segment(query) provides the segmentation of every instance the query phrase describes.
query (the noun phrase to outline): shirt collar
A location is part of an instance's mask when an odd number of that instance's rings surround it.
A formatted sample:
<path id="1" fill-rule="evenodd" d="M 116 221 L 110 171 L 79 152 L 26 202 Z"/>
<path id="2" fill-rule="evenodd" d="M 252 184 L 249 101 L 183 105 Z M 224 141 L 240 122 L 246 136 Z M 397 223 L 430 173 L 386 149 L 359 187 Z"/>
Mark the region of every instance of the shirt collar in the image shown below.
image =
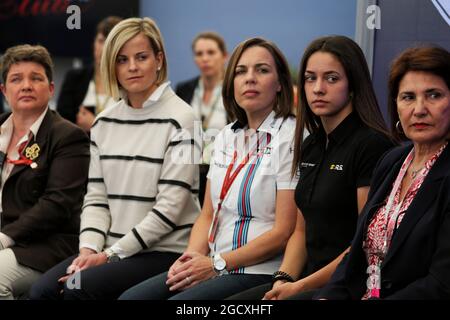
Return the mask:
<path id="1" fill-rule="evenodd" d="M 0 140 L 2 143 L 0 143 L 0 150 L 6 152 L 7 147 L 6 143 L 9 144 L 12 136 L 13 130 L 13 126 L 12 113 L 0 127 L 0 133 L 1 137 Z M 31 134 L 36 137 L 40 127 L 46 114 L 48 110 L 48 105 L 42 113 L 32 125 L 29 132 L 21 138 L 18 144 L 28 140 Z M 5 145 L 2 142 L 6 142 Z"/>
<path id="2" fill-rule="evenodd" d="M 274 132 L 278 131 L 281 126 L 283 119 L 282 117 L 276 118 L 275 117 L 275 111 L 272 110 L 271 112 L 262 123 L 257 130 L 258 131 L 262 132 L 266 132 L 272 135 L 274 134 Z M 237 120 L 232 126 L 231 128 L 234 132 L 240 129 L 243 129 L 248 126 L 241 123 Z"/>
<path id="3" fill-rule="evenodd" d="M 357 128 L 361 125 L 361 121 L 359 117 L 356 112 L 353 111 L 328 135 L 328 139 L 338 144 L 346 140 L 348 136 L 354 133 L 356 128 Z"/>
<path id="4" fill-rule="evenodd" d="M 30 128 L 30 132 L 36 137 L 40 127 L 46 114 L 48 110 L 48 105 L 45 109 L 32 125 Z M 0 130 L 0 134 L 12 134 L 13 126 L 12 115 L 12 113 L 2 125 L 1 124 Z"/>
<path id="5" fill-rule="evenodd" d="M 0 151 L 6 153 L 8 146 L 12 136 L 13 126 L 12 117 L 12 113 L 3 123 L 0 128 Z"/>
<path id="6" fill-rule="evenodd" d="M 48 110 L 48 105 L 47 107 L 39 117 L 33 124 L 30 128 L 31 133 L 36 137 L 40 127 L 46 114 Z"/>
<path id="7" fill-rule="evenodd" d="M 157 88 L 143 104 L 143 108 L 146 108 L 151 106 L 157 102 L 158 102 L 168 86 L 170 85 L 170 81 L 166 81 L 157 87 Z M 122 90 L 121 95 L 126 104 L 129 105 L 128 100 L 125 93 Z"/>
<path id="8" fill-rule="evenodd" d="M 200 96 L 203 96 L 204 92 L 204 86 L 203 82 L 200 77 L 196 88 L 196 90 L 198 90 Z M 218 90 L 221 95 L 222 83 L 221 81 L 217 83 L 213 90 L 213 93 L 214 95 L 218 93 Z"/>

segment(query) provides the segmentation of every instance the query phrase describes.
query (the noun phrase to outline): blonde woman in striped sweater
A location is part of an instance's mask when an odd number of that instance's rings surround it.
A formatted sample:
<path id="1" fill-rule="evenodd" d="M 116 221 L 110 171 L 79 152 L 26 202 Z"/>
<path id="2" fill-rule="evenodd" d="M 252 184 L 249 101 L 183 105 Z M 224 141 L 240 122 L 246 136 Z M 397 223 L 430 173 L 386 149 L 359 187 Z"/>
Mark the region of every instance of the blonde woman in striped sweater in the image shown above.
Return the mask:
<path id="1" fill-rule="evenodd" d="M 192 155 L 196 144 L 193 139 L 194 119 L 193 109 L 174 94 L 167 81 L 167 64 L 162 37 L 154 21 L 148 18 L 130 18 L 116 25 L 107 38 L 103 52 L 101 67 L 107 92 L 118 101 L 116 105 L 98 115 L 91 131 L 91 157 L 88 188 L 81 217 L 80 254 L 68 259 L 46 273 L 32 289 L 29 296 L 34 299 L 115 299 L 128 288 L 169 268 L 185 249 L 191 227 L 200 210 L 198 200 L 198 167 L 192 160 L 184 161 L 178 155 Z"/>

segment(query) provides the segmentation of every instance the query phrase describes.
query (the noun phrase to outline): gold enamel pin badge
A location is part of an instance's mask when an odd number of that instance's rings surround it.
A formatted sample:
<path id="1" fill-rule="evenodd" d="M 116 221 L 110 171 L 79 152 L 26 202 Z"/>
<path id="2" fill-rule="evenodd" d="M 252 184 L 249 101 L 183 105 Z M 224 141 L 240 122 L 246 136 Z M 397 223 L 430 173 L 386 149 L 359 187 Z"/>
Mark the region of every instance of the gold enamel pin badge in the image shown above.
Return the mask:
<path id="1" fill-rule="evenodd" d="M 26 147 L 25 154 L 26 158 L 27 158 L 33 161 L 34 160 L 39 156 L 40 148 L 38 145 L 39 144 L 34 143 L 33 145 L 27 148 Z"/>

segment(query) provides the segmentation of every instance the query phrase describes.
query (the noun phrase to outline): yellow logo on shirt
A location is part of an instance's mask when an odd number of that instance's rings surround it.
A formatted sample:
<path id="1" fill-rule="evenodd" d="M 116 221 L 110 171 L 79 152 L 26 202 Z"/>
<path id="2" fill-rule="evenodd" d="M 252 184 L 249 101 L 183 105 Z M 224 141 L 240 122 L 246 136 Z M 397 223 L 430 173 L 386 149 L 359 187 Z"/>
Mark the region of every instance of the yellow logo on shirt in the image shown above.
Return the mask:
<path id="1" fill-rule="evenodd" d="M 343 171 L 343 165 L 337 165 L 333 164 L 330 166 L 330 170 L 341 171 Z"/>

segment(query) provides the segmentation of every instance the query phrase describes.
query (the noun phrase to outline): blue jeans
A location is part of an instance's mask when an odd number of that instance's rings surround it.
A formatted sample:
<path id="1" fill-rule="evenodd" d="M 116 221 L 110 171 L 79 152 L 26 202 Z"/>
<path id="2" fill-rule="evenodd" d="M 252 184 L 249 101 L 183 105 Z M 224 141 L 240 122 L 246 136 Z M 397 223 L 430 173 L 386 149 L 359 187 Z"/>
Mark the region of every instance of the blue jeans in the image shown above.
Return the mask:
<path id="1" fill-rule="evenodd" d="M 193 287 L 184 291 L 171 292 L 165 283 L 167 279 L 167 272 L 166 272 L 149 279 L 125 291 L 119 298 L 119 300 L 206 300 L 221 300 L 240 292 L 271 281 L 271 275 L 251 274 L 233 274 L 216 277 L 200 283 Z"/>

